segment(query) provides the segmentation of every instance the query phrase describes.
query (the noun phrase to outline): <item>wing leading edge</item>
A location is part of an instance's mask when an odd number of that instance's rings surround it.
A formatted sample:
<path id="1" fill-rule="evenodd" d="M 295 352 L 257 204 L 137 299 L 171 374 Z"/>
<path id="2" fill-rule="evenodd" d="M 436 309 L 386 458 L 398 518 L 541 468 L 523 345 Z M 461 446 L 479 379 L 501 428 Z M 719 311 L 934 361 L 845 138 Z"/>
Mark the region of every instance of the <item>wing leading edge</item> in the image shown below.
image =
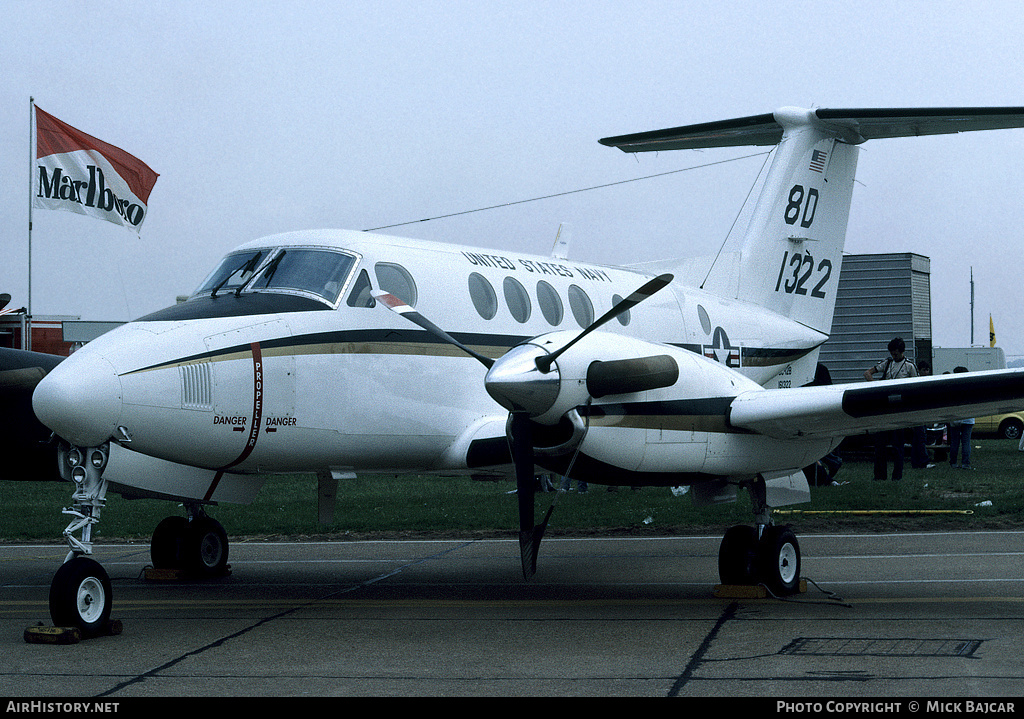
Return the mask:
<path id="1" fill-rule="evenodd" d="M 954 375 L 815 387 L 754 391 L 739 395 L 731 404 L 729 421 L 732 426 L 781 439 L 808 437 L 842 436 L 870 431 L 877 431 L 1020 410 L 1024 405 L 1024 370 L 994 370 Z"/>

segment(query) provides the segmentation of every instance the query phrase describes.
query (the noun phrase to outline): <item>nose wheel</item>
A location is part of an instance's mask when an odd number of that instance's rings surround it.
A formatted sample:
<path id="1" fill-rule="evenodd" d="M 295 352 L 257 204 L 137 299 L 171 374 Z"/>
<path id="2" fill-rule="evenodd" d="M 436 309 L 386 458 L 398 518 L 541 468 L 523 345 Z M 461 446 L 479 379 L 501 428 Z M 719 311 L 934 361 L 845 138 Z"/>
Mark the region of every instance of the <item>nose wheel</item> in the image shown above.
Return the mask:
<path id="1" fill-rule="evenodd" d="M 52 620 L 57 627 L 77 627 L 84 637 L 92 637 L 107 633 L 111 614 L 112 596 L 110 579 L 101 564 L 85 556 L 76 556 L 63 564 L 55 574 L 50 586 L 49 605 Z"/>

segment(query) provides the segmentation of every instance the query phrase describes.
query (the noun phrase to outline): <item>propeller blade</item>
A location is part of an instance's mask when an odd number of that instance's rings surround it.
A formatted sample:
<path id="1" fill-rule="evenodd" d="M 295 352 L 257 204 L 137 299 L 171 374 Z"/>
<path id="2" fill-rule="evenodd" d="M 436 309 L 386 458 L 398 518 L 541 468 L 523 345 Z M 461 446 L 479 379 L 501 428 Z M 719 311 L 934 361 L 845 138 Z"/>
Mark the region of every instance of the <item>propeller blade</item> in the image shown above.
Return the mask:
<path id="1" fill-rule="evenodd" d="M 374 290 L 371 295 L 389 309 L 411 321 L 432 334 L 437 338 L 459 348 L 467 354 L 477 359 L 488 369 L 493 366 L 494 360 L 471 349 L 451 336 L 398 297 L 384 291 Z"/>
<path id="2" fill-rule="evenodd" d="M 536 360 L 537 368 L 543 373 L 547 373 L 555 359 L 588 334 L 602 326 L 609 321 L 635 306 L 668 285 L 674 279 L 672 274 L 662 274 L 649 281 L 639 288 L 626 298 L 620 301 L 607 312 L 586 328 L 571 341 L 558 350 Z"/>
<path id="3" fill-rule="evenodd" d="M 520 528 L 519 535 L 524 579 L 530 579 L 535 573 L 540 540 L 544 532 L 543 526 L 537 533 L 534 510 L 535 488 L 534 461 L 531 424 L 529 413 L 518 411 L 510 414 L 511 453 L 515 469 Z"/>

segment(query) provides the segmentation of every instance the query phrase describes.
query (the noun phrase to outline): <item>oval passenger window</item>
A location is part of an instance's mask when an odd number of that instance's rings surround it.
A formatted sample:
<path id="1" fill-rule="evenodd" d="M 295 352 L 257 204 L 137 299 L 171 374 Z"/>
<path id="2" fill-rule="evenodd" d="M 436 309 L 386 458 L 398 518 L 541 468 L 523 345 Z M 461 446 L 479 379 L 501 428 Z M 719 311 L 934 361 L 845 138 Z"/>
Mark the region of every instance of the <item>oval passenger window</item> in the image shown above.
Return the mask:
<path id="1" fill-rule="evenodd" d="M 544 317 L 550 325 L 555 326 L 560 324 L 564 315 L 564 310 L 562 302 L 556 290 L 550 284 L 543 280 L 537 283 L 537 297 L 540 308 Z"/>
<path id="2" fill-rule="evenodd" d="M 475 308 L 482 318 L 489 320 L 493 319 L 496 315 L 498 306 L 496 294 L 490 282 L 479 273 L 474 272 L 470 274 L 468 281 L 470 296 Z"/>
<path id="3" fill-rule="evenodd" d="M 503 289 L 506 302 L 514 318 L 520 323 L 524 323 L 529 319 L 531 312 L 531 305 L 529 296 L 522 284 L 512 277 L 506 277 L 503 284 Z"/>
<path id="4" fill-rule="evenodd" d="M 570 308 L 576 321 L 581 327 L 585 328 L 594 322 L 594 308 L 592 302 L 589 297 L 583 289 L 576 285 L 570 285 L 568 293 Z"/>
<path id="5" fill-rule="evenodd" d="M 626 326 L 630 323 L 630 310 L 626 310 L 617 316 L 617 319 L 621 325 Z M 624 299 L 619 294 L 613 294 L 612 301 L 613 306 L 614 306 Z"/>

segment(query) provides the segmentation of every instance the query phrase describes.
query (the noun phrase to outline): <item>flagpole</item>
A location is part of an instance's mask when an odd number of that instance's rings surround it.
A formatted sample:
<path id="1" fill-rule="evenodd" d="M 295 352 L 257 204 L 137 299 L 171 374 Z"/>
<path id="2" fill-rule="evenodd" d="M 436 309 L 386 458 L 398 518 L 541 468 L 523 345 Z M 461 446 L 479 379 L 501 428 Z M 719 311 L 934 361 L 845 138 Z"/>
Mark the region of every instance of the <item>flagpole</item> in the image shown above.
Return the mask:
<path id="1" fill-rule="evenodd" d="M 971 266 L 970 281 L 970 346 L 974 347 L 974 291 L 973 268 Z"/>
<path id="2" fill-rule="evenodd" d="M 34 106 L 34 98 L 30 96 L 30 157 L 28 219 L 28 280 L 26 314 L 26 327 L 23 333 L 22 342 L 23 349 L 31 350 L 32 344 L 31 340 L 32 330 L 32 235 L 33 215 L 32 211 L 33 203 L 33 167 L 35 160 L 35 140 L 34 123 L 35 119 Z"/>

